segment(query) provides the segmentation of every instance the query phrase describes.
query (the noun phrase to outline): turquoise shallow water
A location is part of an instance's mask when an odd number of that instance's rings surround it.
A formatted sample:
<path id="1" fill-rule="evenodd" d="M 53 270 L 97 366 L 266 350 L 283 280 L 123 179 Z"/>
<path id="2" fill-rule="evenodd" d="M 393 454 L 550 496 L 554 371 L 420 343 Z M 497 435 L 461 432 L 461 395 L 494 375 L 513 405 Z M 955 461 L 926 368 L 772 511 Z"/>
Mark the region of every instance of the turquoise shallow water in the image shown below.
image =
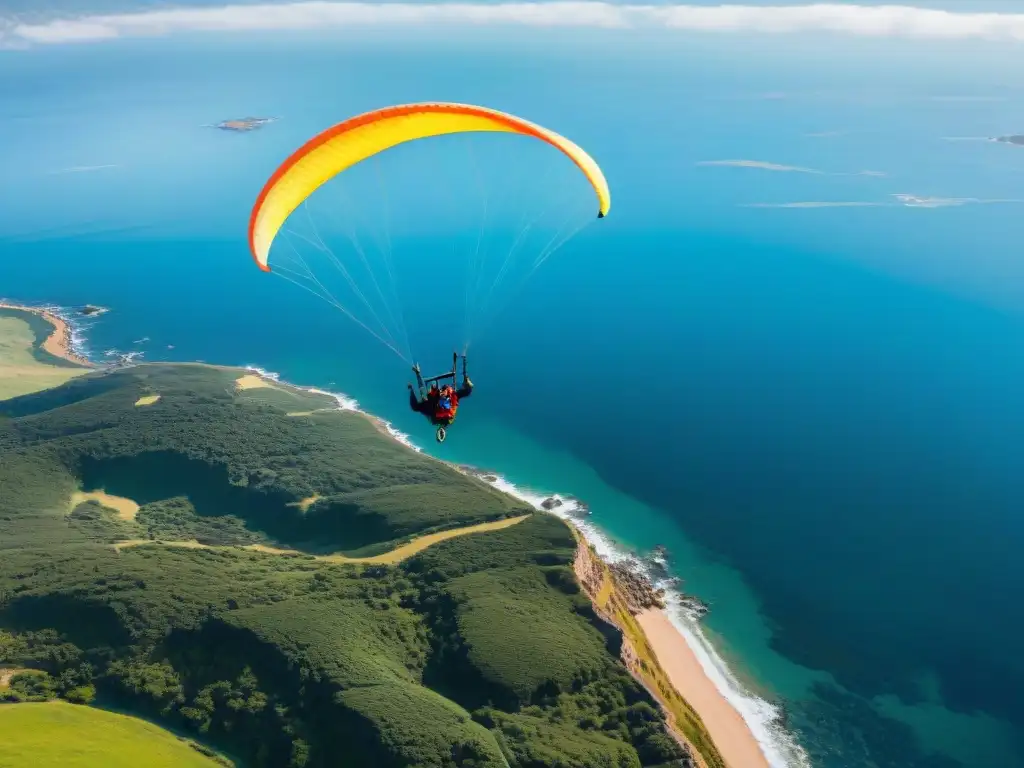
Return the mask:
<path id="1" fill-rule="evenodd" d="M 882 90 L 847 73 L 810 75 L 783 57 L 737 65 L 735 52 L 698 43 L 688 54 L 660 42 L 597 62 L 581 44 L 544 52 L 519 40 L 500 48 L 299 44 L 234 41 L 227 48 L 180 42 L 4 53 L 0 69 L 0 154 L 9 170 L 0 187 L 0 295 L 68 306 L 94 301 L 113 310 L 86 330 L 91 352 L 142 350 L 144 358 L 260 365 L 291 381 L 345 392 L 444 459 L 495 469 L 518 485 L 577 495 L 591 505 L 593 522 L 625 547 L 642 553 L 664 544 L 687 589 L 712 604 L 705 629 L 742 684 L 774 703 L 816 766 L 1021 766 L 1021 668 L 1015 643 L 1024 621 L 1016 595 L 1024 585 L 1019 461 L 1024 438 L 1021 271 L 1014 249 L 1024 224 L 1012 205 L 973 203 L 941 208 L 748 209 L 739 204 L 834 200 L 891 202 L 894 192 L 946 198 L 1013 199 L 1023 156 L 983 142 L 943 143 L 942 135 L 988 135 L 1011 120 L 1012 107 L 996 101 L 969 109 L 929 97 L 961 85 L 952 74 L 912 68 Z M 561 130 L 599 157 L 614 188 L 613 216 L 587 228 L 551 260 L 471 350 L 476 391 L 443 447 L 406 408 L 407 366 L 329 306 L 251 268 L 243 226 L 260 183 L 291 148 L 330 123 L 368 107 L 438 96 L 503 106 Z M 431 276 L 406 298 L 409 324 L 425 368 L 442 367 L 459 330 L 442 283 Z M 839 176 L 700 165 L 699 161 L 744 157 L 836 172 L 884 171 L 888 176 Z M 244 113 L 278 115 L 282 120 L 250 135 L 230 135 L 200 126 Z M 411 231 L 395 243 L 399 268 L 439 248 L 436 232 Z M 786 89 L 790 99 L 748 99 L 748 95 Z M 847 134 L 829 141 L 803 135 L 834 130 Z M 114 168 L 58 173 L 68 168 L 110 164 Z"/>

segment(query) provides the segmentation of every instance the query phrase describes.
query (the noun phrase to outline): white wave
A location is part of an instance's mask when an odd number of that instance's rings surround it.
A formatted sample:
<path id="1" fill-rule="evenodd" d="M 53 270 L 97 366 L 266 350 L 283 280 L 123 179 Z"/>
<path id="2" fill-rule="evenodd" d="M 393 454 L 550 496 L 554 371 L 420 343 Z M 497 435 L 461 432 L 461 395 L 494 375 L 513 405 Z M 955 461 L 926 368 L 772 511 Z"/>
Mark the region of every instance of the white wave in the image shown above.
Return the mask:
<path id="1" fill-rule="evenodd" d="M 671 622 L 694 653 L 705 673 L 718 690 L 741 716 L 753 734 L 770 766 L 774 768 L 810 768 L 810 762 L 805 752 L 781 726 L 781 711 L 769 702 L 748 692 L 728 667 L 701 629 L 698 617 L 691 608 L 687 607 L 678 591 L 668 589 L 666 593 L 666 612 Z M 664 586 L 659 581 L 656 586 Z"/>
<path id="2" fill-rule="evenodd" d="M 398 442 L 410 449 L 418 453 L 422 453 L 423 449 L 413 443 L 410 436 L 398 430 L 389 421 L 381 420 L 381 424 L 389 435 Z"/>
<path id="3" fill-rule="evenodd" d="M 310 387 L 305 390 L 311 393 L 318 394 L 334 398 L 338 404 L 339 410 L 354 411 L 360 411 L 356 400 L 343 394 L 326 390 Z"/>
<path id="4" fill-rule="evenodd" d="M 245 370 L 253 372 L 261 378 L 267 379 L 275 383 L 280 383 L 281 379 L 280 374 L 252 365 L 245 365 L 241 367 Z M 295 387 L 298 389 L 303 389 L 300 387 Z"/>
<path id="5" fill-rule="evenodd" d="M 123 367 L 132 365 L 143 358 L 145 352 L 139 351 L 124 352 L 120 350 L 111 348 L 104 352 L 104 357 L 109 358 L 117 358 L 113 365 Z"/>
<path id="6" fill-rule="evenodd" d="M 531 506 L 539 511 L 549 512 L 560 518 L 571 522 L 594 548 L 598 555 L 607 562 L 621 562 L 625 560 L 634 559 L 632 555 L 619 549 L 606 534 L 591 522 L 585 519 L 581 519 L 579 515 L 585 508 L 579 500 L 556 494 L 544 493 L 518 486 L 501 475 L 494 473 L 481 474 L 476 475 L 497 489 Z M 563 501 L 561 505 L 550 509 L 544 508 L 544 501 L 553 498 Z"/>

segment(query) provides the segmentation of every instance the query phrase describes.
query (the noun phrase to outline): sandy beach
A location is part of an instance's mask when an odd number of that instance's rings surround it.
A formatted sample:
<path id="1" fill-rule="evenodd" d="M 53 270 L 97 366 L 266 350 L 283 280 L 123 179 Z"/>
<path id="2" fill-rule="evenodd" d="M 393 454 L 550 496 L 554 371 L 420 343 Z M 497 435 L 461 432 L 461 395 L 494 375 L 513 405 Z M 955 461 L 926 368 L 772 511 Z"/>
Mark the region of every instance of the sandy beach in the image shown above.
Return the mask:
<path id="1" fill-rule="evenodd" d="M 636 618 L 656 656 L 673 686 L 699 714 L 712 738 L 730 768 L 768 768 L 768 762 L 749 728 L 739 713 L 725 698 L 706 674 L 697 657 L 663 610 L 649 609 L 639 613 Z"/>
<path id="2" fill-rule="evenodd" d="M 50 354 L 85 367 L 95 367 L 90 361 L 76 354 L 73 349 L 72 342 L 72 333 L 70 325 L 63 319 L 44 308 L 18 305 L 0 301 L 0 309 L 18 310 L 35 314 L 41 317 L 53 326 L 54 330 L 42 344 L 42 348 Z"/>

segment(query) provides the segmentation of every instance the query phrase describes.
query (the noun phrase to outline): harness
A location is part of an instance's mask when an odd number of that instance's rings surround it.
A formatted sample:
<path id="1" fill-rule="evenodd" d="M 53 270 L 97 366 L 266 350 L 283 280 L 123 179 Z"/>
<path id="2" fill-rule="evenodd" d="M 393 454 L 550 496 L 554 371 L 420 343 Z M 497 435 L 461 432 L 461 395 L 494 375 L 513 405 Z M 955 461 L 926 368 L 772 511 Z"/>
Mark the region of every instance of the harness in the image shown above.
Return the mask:
<path id="1" fill-rule="evenodd" d="M 449 395 L 442 395 L 437 402 L 434 414 L 435 420 L 450 423 L 454 420 L 458 406 L 458 399 L 454 392 Z"/>

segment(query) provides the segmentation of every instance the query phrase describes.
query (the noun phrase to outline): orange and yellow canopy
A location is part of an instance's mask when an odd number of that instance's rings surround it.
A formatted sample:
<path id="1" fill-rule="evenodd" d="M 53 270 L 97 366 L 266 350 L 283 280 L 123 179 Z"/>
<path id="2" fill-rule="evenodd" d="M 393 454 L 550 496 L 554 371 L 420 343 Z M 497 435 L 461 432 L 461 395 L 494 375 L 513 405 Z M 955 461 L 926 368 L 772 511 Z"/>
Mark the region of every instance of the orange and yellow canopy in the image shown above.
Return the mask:
<path id="1" fill-rule="evenodd" d="M 403 143 L 428 137 L 467 132 L 504 132 L 534 137 L 552 145 L 571 159 L 585 175 L 595 191 L 598 201 L 598 217 L 606 216 L 610 208 L 610 191 L 600 167 L 584 150 L 566 138 L 543 127 L 506 113 L 482 107 L 455 103 L 421 103 L 389 107 L 359 115 L 336 125 L 317 135 L 292 154 L 268 180 L 257 199 L 251 214 L 248 235 L 251 253 L 261 270 L 270 271 L 268 260 L 273 240 L 290 214 L 319 187 L 344 170 L 376 154 Z"/>

